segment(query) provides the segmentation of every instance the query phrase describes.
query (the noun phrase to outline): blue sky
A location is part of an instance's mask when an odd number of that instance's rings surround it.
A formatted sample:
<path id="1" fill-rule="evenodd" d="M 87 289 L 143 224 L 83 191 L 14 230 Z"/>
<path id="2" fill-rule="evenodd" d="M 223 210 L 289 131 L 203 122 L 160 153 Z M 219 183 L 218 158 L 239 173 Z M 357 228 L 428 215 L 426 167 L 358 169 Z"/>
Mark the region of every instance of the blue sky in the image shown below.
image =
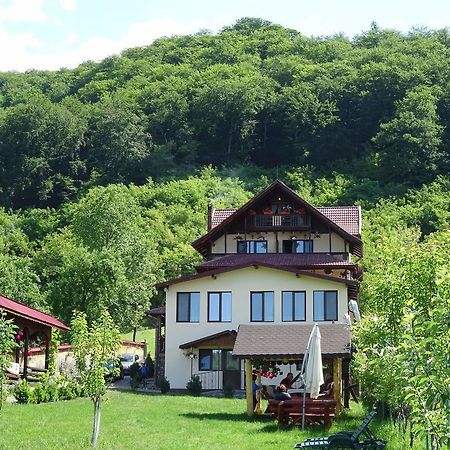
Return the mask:
<path id="1" fill-rule="evenodd" d="M 55 69 L 62 67 L 74 67 L 88 59 L 99 60 L 130 47 L 148 45 L 157 37 L 191 33 L 204 29 L 218 31 L 224 26 L 233 24 L 237 19 L 245 16 L 258 17 L 295 29 L 307 35 L 328 35 L 343 31 L 349 37 L 368 29 L 372 21 L 376 21 L 380 27 L 407 31 L 414 27 L 441 28 L 450 26 L 450 0 L 280 0 L 276 1 L 256 0 L 99 0 L 0 0 L 0 70 Z"/>

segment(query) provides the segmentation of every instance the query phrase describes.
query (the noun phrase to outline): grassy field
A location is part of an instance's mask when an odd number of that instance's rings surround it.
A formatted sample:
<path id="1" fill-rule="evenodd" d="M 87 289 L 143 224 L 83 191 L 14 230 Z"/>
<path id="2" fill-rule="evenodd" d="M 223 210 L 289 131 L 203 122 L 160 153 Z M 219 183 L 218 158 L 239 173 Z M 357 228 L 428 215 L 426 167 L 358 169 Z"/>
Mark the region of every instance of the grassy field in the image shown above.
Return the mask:
<path id="1" fill-rule="evenodd" d="M 154 358 L 155 342 L 155 329 L 147 327 L 138 327 L 136 335 L 136 341 L 139 342 L 146 340 L 147 344 L 147 349 L 151 354 Z M 132 341 L 133 335 L 133 331 L 122 334 L 122 339 Z"/>
<path id="2" fill-rule="evenodd" d="M 279 431 L 275 422 L 269 418 L 264 417 L 248 418 L 245 414 L 245 399 L 222 399 L 173 395 L 140 394 L 129 392 L 109 391 L 108 400 L 104 405 L 98 449 L 219 449 L 252 450 L 281 448 L 292 449 L 293 445 L 307 437 L 327 435 L 326 431 L 320 428 L 310 429 L 302 433 L 298 428 Z M 16 450 L 71 449 L 89 448 L 92 420 L 92 404 L 87 398 L 69 401 L 34 405 L 6 405 L 0 413 L 0 449 Z M 378 437 L 383 437 L 389 441 L 388 448 L 394 450 L 409 449 L 408 436 L 402 434 L 394 425 L 375 423 L 372 429 Z M 365 412 L 359 405 L 354 405 L 351 411 L 336 420 L 330 432 L 355 429 Z M 423 442 L 416 442 L 414 450 L 424 449 Z"/>

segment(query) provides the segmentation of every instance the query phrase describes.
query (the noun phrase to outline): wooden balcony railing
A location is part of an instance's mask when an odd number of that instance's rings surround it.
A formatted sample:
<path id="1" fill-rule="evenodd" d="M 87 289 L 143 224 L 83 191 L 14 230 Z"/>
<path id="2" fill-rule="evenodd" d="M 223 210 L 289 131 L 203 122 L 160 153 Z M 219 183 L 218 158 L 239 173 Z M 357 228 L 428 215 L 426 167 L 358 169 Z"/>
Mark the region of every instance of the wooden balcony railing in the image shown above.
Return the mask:
<path id="1" fill-rule="evenodd" d="M 277 228 L 282 229 L 305 229 L 310 227 L 310 216 L 294 214 L 282 214 L 278 215 L 256 215 L 247 217 L 247 228 L 255 230 L 264 230 Z"/>

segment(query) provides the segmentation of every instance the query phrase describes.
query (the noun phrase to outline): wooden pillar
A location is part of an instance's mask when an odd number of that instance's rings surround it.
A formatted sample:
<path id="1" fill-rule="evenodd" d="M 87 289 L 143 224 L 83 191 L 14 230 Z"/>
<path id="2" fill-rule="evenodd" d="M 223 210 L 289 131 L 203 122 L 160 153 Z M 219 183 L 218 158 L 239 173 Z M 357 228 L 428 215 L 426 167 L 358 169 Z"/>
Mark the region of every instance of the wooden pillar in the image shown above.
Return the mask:
<path id="1" fill-rule="evenodd" d="M 251 360 L 246 359 L 245 362 L 245 383 L 246 389 L 247 411 L 247 415 L 249 416 L 253 416 L 254 411 L 253 410 L 253 392 L 252 369 L 252 364 Z"/>
<path id="2" fill-rule="evenodd" d="M 23 331 L 24 333 L 24 345 L 23 362 L 24 366 L 23 367 L 23 378 L 27 378 L 28 365 L 28 361 L 29 341 L 29 332 L 27 327 L 25 327 Z"/>
<path id="3" fill-rule="evenodd" d="M 155 329 L 155 372 L 154 370 L 155 376 L 155 384 L 158 385 L 159 383 L 159 374 L 160 358 L 161 336 L 161 316 L 158 316 L 157 322 L 157 326 Z M 146 355 L 144 355 L 145 359 Z"/>
<path id="4" fill-rule="evenodd" d="M 340 415 L 343 409 L 342 402 L 342 358 L 335 358 L 333 361 L 333 380 L 334 384 L 333 391 L 333 396 L 337 403 L 336 410 L 336 416 Z"/>
<path id="5" fill-rule="evenodd" d="M 52 332 L 52 331 L 50 328 L 49 335 L 50 336 L 46 336 L 45 349 L 45 363 L 44 367 L 47 371 L 49 367 L 49 351 Z"/>

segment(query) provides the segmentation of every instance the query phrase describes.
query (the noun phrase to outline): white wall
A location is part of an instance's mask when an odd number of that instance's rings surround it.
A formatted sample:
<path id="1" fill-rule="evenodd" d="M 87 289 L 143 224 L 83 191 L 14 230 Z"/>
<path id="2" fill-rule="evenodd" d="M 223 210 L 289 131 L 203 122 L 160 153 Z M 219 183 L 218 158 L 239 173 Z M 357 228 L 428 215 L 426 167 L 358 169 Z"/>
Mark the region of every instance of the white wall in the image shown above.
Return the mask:
<path id="1" fill-rule="evenodd" d="M 198 279 L 172 285 L 168 289 L 166 293 L 166 351 L 165 355 L 166 367 L 166 375 L 170 382 L 172 388 L 184 389 L 190 376 L 190 361 L 185 355 L 184 351 L 179 349 L 179 345 L 223 331 L 233 329 L 237 331 L 239 324 L 250 323 L 250 291 L 274 291 L 275 321 L 267 323 L 291 324 L 294 322 L 281 322 L 281 291 L 306 291 L 306 323 L 312 323 L 312 299 L 314 290 L 338 290 L 338 323 L 344 323 L 343 316 L 347 311 L 347 285 L 336 281 L 324 280 L 309 276 L 297 276 L 293 273 L 259 266 L 258 270 L 253 267 L 240 269 L 216 275 L 215 278 L 208 276 Z M 207 323 L 207 295 L 208 291 L 232 291 L 232 322 Z M 176 323 L 176 304 L 177 292 L 200 292 L 200 323 Z M 198 372 L 198 357 L 194 361 L 193 373 Z M 301 326 L 304 322 L 295 322 Z"/>
<path id="2" fill-rule="evenodd" d="M 278 243 L 279 253 L 282 253 L 282 241 L 291 239 L 292 236 L 299 240 L 304 239 L 309 239 L 313 240 L 313 252 L 330 253 L 330 239 L 329 234 L 322 234 L 318 237 L 314 237 L 314 235 L 303 231 L 301 232 L 278 232 L 278 235 L 274 232 L 251 233 L 238 235 L 247 240 L 257 240 L 261 236 L 268 241 L 268 253 L 276 253 L 277 249 L 276 242 L 278 237 Z M 237 251 L 237 245 L 236 234 L 221 235 L 213 244 L 211 250 L 213 254 L 235 254 Z M 331 232 L 331 252 L 349 252 L 349 244 L 345 245 L 345 240 L 335 233 Z M 225 245 L 226 238 L 226 247 Z"/>

